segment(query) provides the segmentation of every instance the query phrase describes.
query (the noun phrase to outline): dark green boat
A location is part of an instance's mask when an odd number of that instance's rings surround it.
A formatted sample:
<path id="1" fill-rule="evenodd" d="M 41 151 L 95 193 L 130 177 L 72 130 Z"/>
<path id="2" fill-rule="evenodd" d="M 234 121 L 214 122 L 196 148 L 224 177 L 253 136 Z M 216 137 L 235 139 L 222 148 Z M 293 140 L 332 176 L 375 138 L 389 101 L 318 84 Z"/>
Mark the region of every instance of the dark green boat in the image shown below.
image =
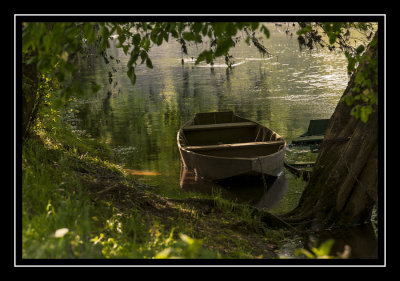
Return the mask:
<path id="1" fill-rule="evenodd" d="M 329 119 L 318 119 L 316 120 L 310 120 L 309 126 L 307 132 L 296 138 L 292 140 L 291 144 L 294 145 L 307 145 L 318 144 L 322 142 L 323 141 L 326 130 L 329 124 Z"/>

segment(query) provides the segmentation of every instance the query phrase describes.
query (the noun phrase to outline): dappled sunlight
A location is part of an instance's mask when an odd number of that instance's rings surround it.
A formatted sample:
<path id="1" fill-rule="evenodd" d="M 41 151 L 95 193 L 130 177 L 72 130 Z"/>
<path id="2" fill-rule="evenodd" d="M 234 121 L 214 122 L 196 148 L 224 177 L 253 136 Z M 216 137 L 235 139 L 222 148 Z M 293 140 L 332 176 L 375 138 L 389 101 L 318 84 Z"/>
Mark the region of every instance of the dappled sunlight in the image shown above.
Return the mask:
<path id="1" fill-rule="evenodd" d="M 377 103 L 374 87 L 365 88 L 360 84 L 374 81 L 377 72 L 363 72 L 365 62 L 369 71 L 377 65 L 377 60 L 359 58 L 330 47 L 326 48 L 314 37 L 305 36 L 314 28 L 306 23 L 193 22 L 189 23 L 159 22 L 37 22 L 23 19 L 22 26 L 22 113 L 22 183 L 16 194 L 21 197 L 21 259 L 131 259 L 135 264 L 135 259 L 285 259 L 378 258 L 378 210 L 374 185 L 378 151 L 368 136 L 377 136 L 374 126 L 369 132 L 369 124 L 361 128 L 336 117 L 337 107 L 366 99 Z M 300 134 L 307 135 L 306 143 L 324 138 L 304 134 L 311 121 L 323 119 L 334 125 L 321 146 L 292 145 Z M 370 220 L 374 223 L 351 229 L 333 229 L 349 221 L 350 216 Z M 352 140 L 342 156 L 345 164 L 330 161 L 328 153 L 339 154 L 343 140 Z M 199 112 L 207 113 L 211 124 L 186 125 Z M 349 82 L 351 70 L 361 70 L 354 80 L 360 87 L 360 96 L 350 97 L 353 79 Z M 221 121 L 209 112 L 228 112 L 237 113 L 239 123 L 229 116 Z M 331 41 L 341 23 L 322 23 L 331 30 L 325 40 Z M 184 148 L 199 152 L 205 158 L 196 158 L 191 153 L 184 159 L 180 142 L 184 139 Z M 238 162 L 219 160 L 231 153 L 233 148 Z M 208 181 L 196 162 L 216 177 Z M 260 161 L 267 154 L 279 167 Z M 367 48 L 360 45 L 353 53 L 359 57 Z M 368 117 L 369 112 L 358 109 L 356 117 Z M 213 130 L 197 138 L 198 129 Z M 376 205 L 370 218 L 367 213 L 372 203 Z M 272 133 L 260 131 L 261 125 L 271 129 Z M 260 141 L 278 139 L 286 140 L 266 143 Z M 340 138 L 329 138 L 336 134 L 336 125 Z M 351 131 L 351 137 L 340 137 Z M 253 143 L 259 145 L 253 152 Z"/>
<path id="2" fill-rule="evenodd" d="M 153 171 L 137 170 L 128 169 L 124 169 L 126 172 L 132 175 L 136 175 L 149 176 L 156 176 L 161 175 L 160 173 Z"/>

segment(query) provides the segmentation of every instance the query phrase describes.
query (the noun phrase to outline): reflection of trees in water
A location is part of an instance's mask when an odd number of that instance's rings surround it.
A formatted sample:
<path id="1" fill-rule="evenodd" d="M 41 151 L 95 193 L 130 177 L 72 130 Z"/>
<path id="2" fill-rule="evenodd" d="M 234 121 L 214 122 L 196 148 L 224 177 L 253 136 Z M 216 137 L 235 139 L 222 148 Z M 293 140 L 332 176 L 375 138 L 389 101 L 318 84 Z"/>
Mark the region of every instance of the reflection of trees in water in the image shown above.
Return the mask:
<path id="1" fill-rule="evenodd" d="M 321 57 L 312 57 L 307 54 L 299 54 L 297 41 L 288 39 L 286 35 L 276 31 L 267 42 L 269 46 L 269 51 L 278 57 L 268 60 L 257 58 L 253 51 L 246 46 L 239 48 L 234 56 L 246 61 L 230 69 L 222 67 L 207 68 L 188 63 L 181 65 L 179 57 L 171 64 L 176 49 L 171 45 L 162 45 L 152 58 L 157 68 L 153 69 L 138 66 L 136 86 L 132 87 L 124 69 L 127 61 L 122 51 L 112 47 L 106 53 L 115 59 L 109 58 L 109 64 L 106 64 L 101 56 L 91 55 L 82 60 L 82 77 L 88 77 L 102 85 L 105 92 L 98 94 L 99 100 L 91 105 L 82 106 L 81 120 L 86 120 L 81 129 L 88 131 L 95 137 L 106 137 L 114 144 L 138 147 L 131 159 L 132 163 L 148 162 L 147 156 L 155 159 L 156 154 L 167 163 L 176 155 L 176 132 L 183 123 L 191 119 L 195 113 L 202 111 L 218 111 L 233 110 L 238 114 L 269 126 L 283 136 L 299 134 L 303 133 L 302 128 L 307 129 L 309 119 L 321 112 L 320 108 L 313 109 L 309 104 L 280 98 L 305 91 L 305 84 L 298 81 L 306 75 L 312 74 L 317 78 L 327 64 L 332 64 L 333 70 L 339 64 L 332 59 L 328 62 Z M 113 84 L 108 84 L 108 72 L 112 73 Z M 108 90 L 113 93 L 107 100 L 106 95 Z M 118 94 L 118 89 L 123 89 L 122 94 Z M 123 61 L 117 64 L 117 58 Z M 310 67 L 311 63 L 318 68 Z M 296 77 L 292 73 L 300 73 Z M 318 88 L 319 93 L 324 89 Z"/>
<path id="2" fill-rule="evenodd" d="M 151 102 L 156 103 L 159 99 L 159 91 L 154 91 L 153 88 L 152 84 L 149 85 L 148 93 L 148 97 Z"/>
<path id="3" fill-rule="evenodd" d="M 104 114 L 104 116 L 111 115 L 112 115 L 112 109 L 110 105 L 110 98 L 112 94 L 110 93 L 112 92 L 107 92 L 107 96 L 102 100 L 102 111 Z M 107 119 L 106 120 L 107 122 Z"/>
<path id="4" fill-rule="evenodd" d="M 271 103 L 269 99 L 270 95 L 269 88 L 270 86 L 267 79 L 268 78 L 266 69 L 262 68 L 262 64 L 259 64 L 259 67 L 258 76 L 254 83 L 254 89 L 256 89 L 258 95 L 262 94 L 262 101 L 258 100 L 258 106 L 255 111 L 256 111 L 256 116 L 257 120 L 261 121 L 264 117 L 264 120 L 270 121 L 272 116 Z"/>
<path id="5" fill-rule="evenodd" d="M 77 118 L 82 122 L 78 125 L 93 137 L 104 137 L 106 131 L 109 131 L 111 125 L 111 130 L 112 128 L 113 111 L 110 105 L 110 96 L 106 95 L 106 97 L 102 99 L 98 102 L 86 103 L 81 104 L 78 109 L 79 110 L 76 114 Z M 96 104 L 99 106 L 94 106 Z"/>
<path id="6" fill-rule="evenodd" d="M 191 98 L 191 91 L 190 87 L 191 82 L 195 83 L 190 80 L 189 67 L 188 65 L 182 65 L 179 72 L 178 70 L 174 71 L 178 77 L 178 78 L 173 80 L 173 87 L 176 94 L 175 98 L 177 107 L 176 112 L 177 116 L 177 124 L 181 125 L 192 117 L 193 108 L 194 104 L 192 100 L 197 96 L 196 85 L 194 85 L 192 90 L 193 94 Z M 180 80 L 178 75 L 180 72 L 182 76 Z"/>
<path id="7" fill-rule="evenodd" d="M 219 82 L 215 76 L 212 78 L 214 78 L 216 90 L 217 104 L 217 110 L 220 111 L 225 111 L 226 109 L 226 104 L 225 106 L 226 100 L 226 98 L 224 94 L 225 90 L 225 86 L 230 86 L 229 80 L 227 79 L 226 78 L 225 82 L 223 78 Z M 225 77 L 230 77 L 229 76 L 229 71 L 224 72 L 226 73 Z M 225 76 L 221 75 L 221 77 L 223 77 Z"/>
<path id="8" fill-rule="evenodd" d="M 182 98 L 185 99 L 189 96 L 189 72 L 187 67 L 182 66 L 182 92 L 180 93 L 179 91 L 177 92 L 179 96 L 181 94 Z"/>

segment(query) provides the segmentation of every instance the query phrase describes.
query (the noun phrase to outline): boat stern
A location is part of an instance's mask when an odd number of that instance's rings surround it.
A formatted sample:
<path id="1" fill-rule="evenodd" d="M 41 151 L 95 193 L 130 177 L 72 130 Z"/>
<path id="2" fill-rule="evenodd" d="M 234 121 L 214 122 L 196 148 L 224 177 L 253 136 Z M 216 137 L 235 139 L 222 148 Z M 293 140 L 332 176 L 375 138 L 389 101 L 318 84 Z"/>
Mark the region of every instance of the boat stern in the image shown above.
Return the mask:
<path id="1" fill-rule="evenodd" d="M 285 151 L 281 150 L 278 152 L 267 156 L 254 158 L 252 161 L 252 171 L 255 172 L 265 174 L 272 176 L 279 176 L 283 169 L 284 165 L 284 161 Z"/>

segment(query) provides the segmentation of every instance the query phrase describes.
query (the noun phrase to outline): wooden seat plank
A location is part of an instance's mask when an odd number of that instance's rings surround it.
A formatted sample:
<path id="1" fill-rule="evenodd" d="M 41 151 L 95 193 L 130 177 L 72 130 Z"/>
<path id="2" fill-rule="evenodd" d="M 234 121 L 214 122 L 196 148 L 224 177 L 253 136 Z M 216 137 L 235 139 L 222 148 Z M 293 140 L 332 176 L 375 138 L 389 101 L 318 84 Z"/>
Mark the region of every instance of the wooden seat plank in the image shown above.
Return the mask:
<path id="1" fill-rule="evenodd" d="M 231 149 L 249 147 L 263 146 L 284 145 L 284 141 L 279 141 L 259 142 L 236 143 L 232 144 L 224 144 L 214 145 L 194 146 L 186 146 L 185 149 L 192 151 L 199 151 L 212 150 Z"/>
<path id="2" fill-rule="evenodd" d="M 257 124 L 253 122 L 236 122 L 232 123 L 222 123 L 216 124 L 196 125 L 190 125 L 183 127 L 183 130 L 186 131 L 202 130 L 217 129 L 234 128 L 249 127 L 253 127 L 257 126 Z"/>

